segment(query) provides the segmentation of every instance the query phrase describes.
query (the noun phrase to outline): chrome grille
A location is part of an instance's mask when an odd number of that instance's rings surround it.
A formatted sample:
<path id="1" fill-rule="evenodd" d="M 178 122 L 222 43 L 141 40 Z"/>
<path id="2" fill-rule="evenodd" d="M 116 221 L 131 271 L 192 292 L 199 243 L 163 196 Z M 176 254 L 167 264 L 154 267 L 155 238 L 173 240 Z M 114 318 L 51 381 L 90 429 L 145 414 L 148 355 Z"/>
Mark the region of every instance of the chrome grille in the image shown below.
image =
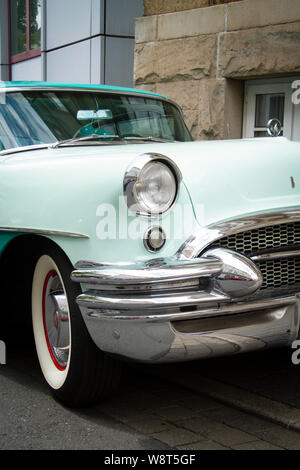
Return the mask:
<path id="1" fill-rule="evenodd" d="M 243 254 L 249 257 L 263 253 L 275 251 L 294 249 L 296 245 L 300 250 L 300 222 L 292 222 L 294 223 L 283 224 L 264 227 L 230 235 L 215 242 L 214 246 L 224 247 Z M 271 259 L 255 262 L 263 274 L 263 284 L 260 291 L 272 290 L 278 292 L 296 292 L 300 290 L 300 257 L 285 258 Z"/>
<path id="2" fill-rule="evenodd" d="M 274 288 L 283 288 L 294 285 L 299 284 L 300 286 L 300 258 L 281 258 L 281 259 L 261 261 L 256 263 L 260 270 L 263 276 L 263 284 L 261 289 Z"/>
<path id="3" fill-rule="evenodd" d="M 243 254 L 247 256 L 256 252 L 272 248 L 290 247 L 299 244 L 300 246 L 300 222 L 294 222 L 294 223 L 275 225 L 267 227 L 261 227 L 257 229 L 246 231 L 241 233 L 233 234 L 223 238 L 215 243 L 214 245 L 224 247 Z"/>

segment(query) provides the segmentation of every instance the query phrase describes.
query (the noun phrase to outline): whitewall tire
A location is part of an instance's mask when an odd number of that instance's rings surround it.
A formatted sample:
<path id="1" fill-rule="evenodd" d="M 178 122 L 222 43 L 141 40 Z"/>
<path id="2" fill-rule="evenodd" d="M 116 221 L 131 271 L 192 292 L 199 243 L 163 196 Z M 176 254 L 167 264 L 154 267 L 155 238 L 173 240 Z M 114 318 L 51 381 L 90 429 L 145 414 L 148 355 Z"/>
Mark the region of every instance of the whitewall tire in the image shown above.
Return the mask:
<path id="1" fill-rule="evenodd" d="M 120 373 L 120 364 L 99 350 L 91 339 L 87 330 L 76 302 L 76 298 L 80 293 L 80 287 L 69 279 L 73 268 L 71 264 L 59 248 L 46 243 L 40 250 L 34 270 L 32 286 L 32 319 L 34 336 L 37 353 L 43 375 L 54 396 L 65 404 L 73 407 L 93 405 L 114 391 L 119 383 Z"/>

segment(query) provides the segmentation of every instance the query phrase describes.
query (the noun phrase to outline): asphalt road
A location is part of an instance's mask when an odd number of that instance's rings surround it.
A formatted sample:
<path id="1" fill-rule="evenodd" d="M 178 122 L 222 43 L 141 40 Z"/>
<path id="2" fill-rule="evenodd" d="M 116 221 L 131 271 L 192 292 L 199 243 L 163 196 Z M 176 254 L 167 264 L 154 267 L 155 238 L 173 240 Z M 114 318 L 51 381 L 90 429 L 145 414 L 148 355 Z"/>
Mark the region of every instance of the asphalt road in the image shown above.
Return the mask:
<path id="1" fill-rule="evenodd" d="M 40 449 L 131 450 L 166 450 L 277 449 L 300 449 L 300 366 L 293 365 L 291 361 L 292 349 L 276 350 L 178 365 L 169 365 L 157 367 L 126 366 L 119 395 L 91 409 L 71 410 L 54 401 L 42 378 L 31 335 L 14 331 L 13 336 L 6 337 L 7 351 L 7 364 L 0 367 L 0 450 Z"/>
<path id="2" fill-rule="evenodd" d="M 66 408 L 52 398 L 42 378 L 35 352 L 33 341 L 29 334 L 27 342 L 22 338 L 6 339 L 7 353 L 7 364 L 0 366 L 0 450 L 19 450 L 84 449 L 90 450 L 97 449 L 126 450 L 168 449 L 169 446 L 138 432 L 103 412 L 103 408 L 97 407 L 76 411 Z M 126 387 L 126 377 L 124 384 Z"/>

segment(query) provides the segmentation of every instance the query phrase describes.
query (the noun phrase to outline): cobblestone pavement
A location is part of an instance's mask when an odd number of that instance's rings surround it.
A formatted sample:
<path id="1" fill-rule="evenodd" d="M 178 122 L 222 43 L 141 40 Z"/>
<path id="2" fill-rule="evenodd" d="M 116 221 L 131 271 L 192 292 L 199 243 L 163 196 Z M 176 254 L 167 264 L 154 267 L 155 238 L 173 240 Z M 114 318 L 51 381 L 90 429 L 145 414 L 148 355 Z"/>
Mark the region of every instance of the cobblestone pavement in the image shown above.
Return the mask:
<path id="1" fill-rule="evenodd" d="M 300 433 L 296 431 L 287 429 L 280 425 L 223 404 L 163 380 L 158 380 L 153 376 L 146 375 L 140 376 L 131 371 L 134 376 L 127 383 L 121 399 L 117 398 L 101 406 L 100 409 L 105 413 L 152 438 L 159 440 L 174 449 L 189 450 L 223 450 L 227 449 L 250 450 L 300 449 Z M 179 373 L 182 366 L 178 366 Z M 164 373 L 168 373 L 166 366 Z"/>
<path id="2" fill-rule="evenodd" d="M 269 398 L 272 404 L 286 405 L 296 414 L 300 412 L 300 379 L 297 368 L 291 367 L 288 354 L 279 352 L 263 353 L 181 365 L 157 367 L 137 366 L 125 366 L 122 386 L 118 395 L 94 408 L 76 411 L 68 410 L 53 400 L 41 378 L 33 346 L 29 344 L 8 349 L 7 366 L 0 366 L 0 449 L 125 449 L 168 450 L 172 449 L 189 450 L 221 450 L 230 449 L 245 450 L 300 449 L 300 433 L 295 427 L 288 429 L 286 423 L 270 419 L 244 411 L 236 401 L 236 392 L 250 391 L 254 403 L 258 397 Z M 232 394 L 224 400 L 215 397 L 216 389 L 225 385 L 232 386 Z M 209 379 L 203 392 L 197 385 L 207 378 Z"/>

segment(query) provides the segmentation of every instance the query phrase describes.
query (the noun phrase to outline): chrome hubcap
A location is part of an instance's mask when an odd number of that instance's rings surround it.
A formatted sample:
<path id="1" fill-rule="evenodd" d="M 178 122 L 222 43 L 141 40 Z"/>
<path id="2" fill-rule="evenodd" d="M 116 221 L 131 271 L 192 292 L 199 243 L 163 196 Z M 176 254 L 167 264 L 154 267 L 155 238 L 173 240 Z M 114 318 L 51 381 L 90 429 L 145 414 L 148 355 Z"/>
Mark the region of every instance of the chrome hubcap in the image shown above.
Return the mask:
<path id="1" fill-rule="evenodd" d="M 68 362 L 70 347 L 70 331 L 69 314 L 67 300 L 61 283 L 58 275 L 54 270 L 48 273 L 45 281 L 43 293 L 43 318 L 45 335 L 50 355 L 55 365 L 58 369 L 63 370 L 66 368 Z"/>

